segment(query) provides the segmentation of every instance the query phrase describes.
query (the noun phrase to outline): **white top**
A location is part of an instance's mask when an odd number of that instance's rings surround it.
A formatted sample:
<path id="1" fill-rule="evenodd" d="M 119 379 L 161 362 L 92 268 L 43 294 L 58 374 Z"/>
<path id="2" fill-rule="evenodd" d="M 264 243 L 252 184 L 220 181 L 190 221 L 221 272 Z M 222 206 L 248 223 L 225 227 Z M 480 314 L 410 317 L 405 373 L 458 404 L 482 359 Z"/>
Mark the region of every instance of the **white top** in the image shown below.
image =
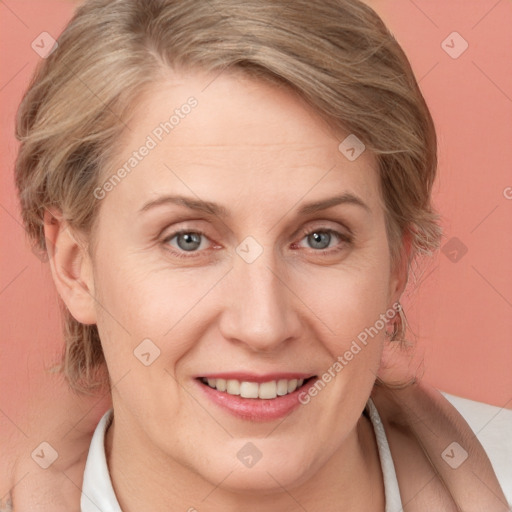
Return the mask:
<path id="1" fill-rule="evenodd" d="M 105 433 L 112 420 L 112 408 L 103 415 L 96 428 L 92 438 L 86 463 L 82 488 L 81 505 L 81 512 L 122 512 L 113 489 L 106 459 L 104 441 Z"/>
<path id="2" fill-rule="evenodd" d="M 371 398 L 369 398 L 367 404 L 367 410 L 374 429 L 381 466 L 384 484 L 385 500 L 385 512 L 399 512 L 403 511 L 402 503 L 396 474 L 394 464 L 383 425 L 377 410 Z"/>
<path id="3" fill-rule="evenodd" d="M 492 463 L 499 481 L 508 500 L 512 502 L 512 421 L 512 411 L 457 397 L 443 393 L 446 398 L 459 410 L 475 433 L 486 451 Z M 104 435 L 112 419 L 112 408 L 102 417 L 95 430 L 91 443 L 84 473 L 81 502 L 81 512 L 122 512 L 113 489 L 106 460 L 104 444 Z M 367 409 L 375 433 L 382 470 L 386 501 L 386 512 L 398 512 L 403 510 L 393 461 L 384 429 L 379 415 L 373 401 L 368 399 Z"/>

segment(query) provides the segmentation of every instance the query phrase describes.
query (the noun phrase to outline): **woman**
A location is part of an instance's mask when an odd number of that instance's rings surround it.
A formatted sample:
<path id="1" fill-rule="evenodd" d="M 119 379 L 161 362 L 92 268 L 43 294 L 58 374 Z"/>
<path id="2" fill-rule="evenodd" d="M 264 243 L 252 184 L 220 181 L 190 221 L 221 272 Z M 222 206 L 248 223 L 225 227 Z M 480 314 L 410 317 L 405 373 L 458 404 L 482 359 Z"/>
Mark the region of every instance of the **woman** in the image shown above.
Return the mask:
<path id="1" fill-rule="evenodd" d="M 66 350 L 63 371 L 77 392 L 104 385 L 111 389 L 113 409 L 102 416 L 90 445 L 82 486 L 81 510 L 329 510 L 507 510 L 506 501 L 487 456 L 460 415 L 440 396 L 413 382 L 399 392 L 386 388 L 386 365 L 404 339 L 405 324 L 400 301 L 414 257 L 436 250 L 441 232 L 429 200 L 436 170 L 436 137 L 432 120 L 404 53 L 374 12 L 359 1 L 285 2 L 94 0 L 84 3 L 60 38 L 59 45 L 40 69 L 21 106 L 17 131 L 21 144 L 15 172 L 27 231 L 49 252 L 52 275 L 65 308 Z"/>

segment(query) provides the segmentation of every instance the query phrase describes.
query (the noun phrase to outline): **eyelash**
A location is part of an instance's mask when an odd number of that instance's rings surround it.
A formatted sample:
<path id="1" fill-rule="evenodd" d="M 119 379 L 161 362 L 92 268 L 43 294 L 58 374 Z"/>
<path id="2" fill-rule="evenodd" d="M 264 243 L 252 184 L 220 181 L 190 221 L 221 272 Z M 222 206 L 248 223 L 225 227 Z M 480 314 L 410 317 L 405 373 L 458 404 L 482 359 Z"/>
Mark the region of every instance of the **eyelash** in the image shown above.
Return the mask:
<path id="1" fill-rule="evenodd" d="M 335 236 L 340 242 L 344 242 L 346 244 L 351 245 L 353 241 L 352 235 L 345 234 L 330 228 L 323 228 L 318 228 L 308 229 L 310 230 L 304 229 L 301 233 L 301 241 L 306 237 L 314 233 L 326 233 Z M 344 248 L 340 247 L 333 247 L 326 249 L 309 249 L 322 256 L 328 256 L 341 251 Z"/>
<path id="2" fill-rule="evenodd" d="M 166 245 L 168 251 L 178 258 L 194 258 L 199 256 L 201 251 L 192 251 L 188 252 L 183 250 L 179 251 L 174 249 L 169 249 L 169 241 L 182 234 L 188 234 L 192 233 L 207 238 L 209 237 L 201 230 L 179 230 L 179 231 L 172 233 L 163 240 L 164 245 Z M 325 233 L 333 235 L 341 241 L 349 245 L 353 244 L 353 236 L 345 234 L 329 228 L 316 228 L 314 229 L 306 230 L 306 229 L 301 232 L 301 241 L 306 237 L 314 233 Z M 344 249 L 338 247 L 337 248 L 323 249 L 316 250 L 311 248 L 310 249 L 320 256 L 329 256 Z"/>
<path id="3" fill-rule="evenodd" d="M 168 243 L 173 239 L 178 236 L 182 234 L 192 233 L 208 238 L 206 234 L 199 230 L 182 230 L 175 232 L 168 236 L 163 240 L 164 245 L 166 245 L 167 250 L 175 256 L 179 258 L 192 258 L 197 257 L 199 251 L 192 251 L 188 253 L 185 251 L 179 251 L 174 248 L 170 249 Z"/>

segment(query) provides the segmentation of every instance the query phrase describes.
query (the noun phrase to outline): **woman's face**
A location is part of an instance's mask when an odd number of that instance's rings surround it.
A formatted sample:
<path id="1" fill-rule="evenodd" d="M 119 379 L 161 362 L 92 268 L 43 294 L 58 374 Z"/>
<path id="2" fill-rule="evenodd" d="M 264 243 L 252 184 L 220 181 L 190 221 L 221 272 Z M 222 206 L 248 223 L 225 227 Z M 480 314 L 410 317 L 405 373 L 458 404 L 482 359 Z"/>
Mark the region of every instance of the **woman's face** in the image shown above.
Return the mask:
<path id="1" fill-rule="evenodd" d="M 233 489 L 271 489 L 296 486 L 318 472 L 337 453 L 353 453 L 357 444 L 356 427 L 378 371 L 385 334 L 381 317 L 399 297 L 402 281 L 392 273 L 375 157 L 368 152 L 342 151 L 338 146 L 350 133 L 335 136 L 294 94 L 272 85 L 226 72 L 217 77 L 187 73 L 155 86 L 138 106 L 126 132 L 123 148 L 105 177 L 118 176 L 96 192 L 101 202 L 92 269 L 96 319 L 112 383 L 116 434 L 132 442 L 129 455 L 151 461 L 151 467 L 180 467 L 204 480 Z"/>

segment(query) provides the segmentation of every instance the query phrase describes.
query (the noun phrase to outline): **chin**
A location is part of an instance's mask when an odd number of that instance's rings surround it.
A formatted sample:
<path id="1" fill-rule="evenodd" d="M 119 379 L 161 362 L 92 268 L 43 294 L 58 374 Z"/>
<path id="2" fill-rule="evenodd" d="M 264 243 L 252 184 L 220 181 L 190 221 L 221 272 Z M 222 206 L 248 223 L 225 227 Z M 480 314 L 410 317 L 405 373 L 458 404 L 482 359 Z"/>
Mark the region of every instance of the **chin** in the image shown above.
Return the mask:
<path id="1" fill-rule="evenodd" d="M 236 494 L 253 494 L 259 496 L 266 494 L 282 493 L 283 488 L 290 489 L 300 484 L 304 480 L 303 471 L 298 468 L 292 473 L 271 465 L 270 467 L 264 466 L 258 469 L 255 468 L 247 469 L 236 468 L 233 472 L 221 485 L 222 490 Z"/>
<path id="2" fill-rule="evenodd" d="M 252 441 L 246 441 L 234 451 L 226 446 L 226 451 L 210 458 L 212 462 L 216 460 L 220 463 L 204 468 L 203 477 L 217 486 L 222 481 L 221 488 L 228 492 L 239 493 L 271 494 L 277 492 L 282 492 L 283 487 L 292 488 L 305 482 L 311 475 L 312 461 L 304 459 L 305 448 L 296 445 L 284 446 L 280 442 L 280 448 L 275 448 L 274 443 L 259 439 Z M 235 457 L 225 455 L 232 452 Z"/>

